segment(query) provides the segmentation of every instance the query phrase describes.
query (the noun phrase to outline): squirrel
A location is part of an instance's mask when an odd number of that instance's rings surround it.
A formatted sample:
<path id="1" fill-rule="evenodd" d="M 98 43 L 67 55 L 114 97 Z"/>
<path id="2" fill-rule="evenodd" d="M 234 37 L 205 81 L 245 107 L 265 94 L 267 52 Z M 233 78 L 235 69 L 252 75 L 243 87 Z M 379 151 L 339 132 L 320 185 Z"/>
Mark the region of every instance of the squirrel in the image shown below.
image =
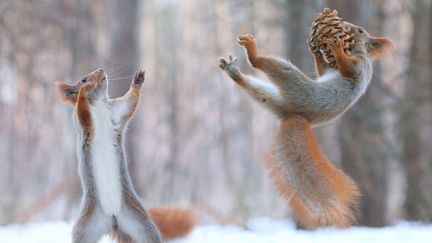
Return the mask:
<path id="1" fill-rule="evenodd" d="M 348 22 L 343 22 L 347 27 L 351 27 L 354 41 L 350 49 L 352 55 L 348 56 L 344 53 L 342 39 L 330 39 L 326 41 L 335 58 L 338 69 L 330 66 L 319 51 L 311 51 L 314 58 L 317 75 L 317 80 L 311 79 L 290 62 L 281 58 L 263 55 L 258 52 L 256 42 L 253 36 L 249 34 L 238 36 L 238 43 L 244 47 L 251 66 L 264 72 L 271 82 L 266 82 L 254 77 L 243 74 L 239 69 L 235 57 L 229 56 L 228 60 L 221 58 L 219 62 L 219 67 L 228 74 L 230 78 L 251 96 L 278 117 L 279 125 L 268 150 L 264 157 L 269 172 L 283 198 L 289 202 L 293 215 L 303 227 L 310 229 L 323 226 L 350 227 L 356 220 L 361 193 L 352 179 L 342 171 L 333 166 L 321 152 L 311 127 L 328 122 L 340 116 L 362 96 L 371 80 L 372 76 L 372 61 L 382 55 L 393 47 L 393 41 L 386 37 L 372 37 L 362 27 L 354 25 Z"/>
<path id="2" fill-rule="evenodd" d="M 145 210 L 134 188 L 128 171 L 124 145 L 124 132 L 130 119 L 134 114 L 140 99 L 140 90 L 145 78 L 145 71 L 136 71 L 128 92 L 122 97 L 114 99 L 109 98 L 107 94 L 108 86 L 107 76 L 101 68 L 85 76 L 74 84 L 59 82 L 57 86 L 63 100 L 74 106 L 73 114 L 76 136 L 76 147 L 83 194 L 81 212 L 73 228 L 72 237 L 74 243 L 82 243 L 95 242 L 104 235 L 109 233 L 113 239 L 119 242 L 162 242 L 162 238 L 169 239 L 189 233 L 195 225 L 195 219 L 193 213 L 188 209 L 162 207 Z"/>

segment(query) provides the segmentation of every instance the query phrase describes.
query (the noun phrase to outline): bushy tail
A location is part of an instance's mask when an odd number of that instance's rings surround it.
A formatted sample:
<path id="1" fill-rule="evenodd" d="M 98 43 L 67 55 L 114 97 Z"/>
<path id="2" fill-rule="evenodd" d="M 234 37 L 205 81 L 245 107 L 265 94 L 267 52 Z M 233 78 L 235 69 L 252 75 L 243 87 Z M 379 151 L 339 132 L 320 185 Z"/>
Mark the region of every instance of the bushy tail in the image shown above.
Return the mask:
<path id="1" fill-rule="evenodd" d="M 294 215 L 301 224 L 307 228 L 314 228 L 320 226 L 326 226 L 349 227 L 356 219 L 356 214 L 360 193 L 355 183 L 344 173 L 340 170 L 334 167 L 321 152 L 318 146 L 313 132 L 307 120 L 300 116 L 295 115 L 283 119 L 273 140 L 272 146 L 266 156 L 267 165 L 271 175 L 275 183 L 283 197 L 288 200 Z"/>
<path id="2" fill-rule="evenodd" d="M 184 208 L 164 207 L 156 207 L 154 208 L 149 208 L 148 212 L 158 228 L 162 236 L 166 240 L 183 236 L 187 234 L 194 228 L 196 224 L 196 220 L 193 212 L 189 209 Z"/>

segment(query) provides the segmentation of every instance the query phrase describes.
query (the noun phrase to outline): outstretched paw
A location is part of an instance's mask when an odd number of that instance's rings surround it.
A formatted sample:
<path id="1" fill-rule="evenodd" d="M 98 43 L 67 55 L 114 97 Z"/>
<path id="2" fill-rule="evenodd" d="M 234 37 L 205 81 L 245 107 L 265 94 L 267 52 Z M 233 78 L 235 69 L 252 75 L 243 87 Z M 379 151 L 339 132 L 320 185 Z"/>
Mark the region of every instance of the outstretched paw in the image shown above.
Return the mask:
<path id="1" fill-rule="evenodd" d="M 145 71 L 141 70 L 140 70 L 136 72 L 133 79 L 133 85 L 136 86 L 140 87 L 143 83 L 145 79 Z"/>
<path id="2" fill-rule="evenodd" d="M 236 67 L 237 59 L 237 58 L 230 55 L 229 56 L 228 60 L 227 62 L 224 58 L 220 58 L 219 61 L 219 66 L 222 70 L 226 70 L 226 71 L 232 67 L 232 66 Z"/>
<path id="3" fill-rule="evenodd" d="M 230 55 L 229 54 L 228 61 L 226 59 L 222 58 L 219 59 L 219 67 L 226 72 L 227 72 L 230 77 L 235 80 L 238 80 L 240 76 L 240 72 L 237 65 L 237 58 L 234 57 Z"/>
<path id="4" fill-rule="evenodd" d="M 247 49 L 256 50 L 256 41 L 254 37 L 250 34 L 246 34 L 238 37 L 238 43 L 243 46 Z"/>
<path id="5" fill-rule="evenodd" d="M 245 48 L 247 52 L 248 58 L 250 62 L 253 67 L 258 68 L 259 64 L 257 60 L 258 54 L 256 41 L 254 37 L 250 34 L 246 34 L 238 37 L 238 43 Z"/>

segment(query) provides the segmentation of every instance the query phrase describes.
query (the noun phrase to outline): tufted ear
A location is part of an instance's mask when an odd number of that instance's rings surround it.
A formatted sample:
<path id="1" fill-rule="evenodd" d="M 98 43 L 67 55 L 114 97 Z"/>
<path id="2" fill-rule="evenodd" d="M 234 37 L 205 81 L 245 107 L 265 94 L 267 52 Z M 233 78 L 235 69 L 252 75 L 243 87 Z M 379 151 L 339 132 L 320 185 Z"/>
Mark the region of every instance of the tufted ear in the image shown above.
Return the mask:
<path id="1" fill-rule="evenodd" d="M 57 88 L 62 99 L 68 103 L 72 105 L 75 105 L 76 102 L 79 89 L 80 88 L 76 85 L 72 85 L 62 81 L 60 81 L 56 83 Z"/>
<path id="2" fill-rule="evenodd" d="M 369 54 L 372 58 L 378 58 L 383 55 L 387 53 L 393 49 L 395 45 L 392 39 L 385 37 L 370 37 L 369 40 L 366 45 L 367 50 Z"/>

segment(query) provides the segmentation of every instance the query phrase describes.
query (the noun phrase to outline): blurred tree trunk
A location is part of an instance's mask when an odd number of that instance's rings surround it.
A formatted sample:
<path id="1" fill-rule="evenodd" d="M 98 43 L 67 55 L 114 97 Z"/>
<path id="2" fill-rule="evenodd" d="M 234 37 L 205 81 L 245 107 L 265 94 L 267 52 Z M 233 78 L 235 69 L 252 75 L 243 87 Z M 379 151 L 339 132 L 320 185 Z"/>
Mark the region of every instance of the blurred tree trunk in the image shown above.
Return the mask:
<path id="1" fill-rule="evenodd" d="M 242 222 L 246 222 L 248 217 L 251 213 L 250 201 L 247 200 L 250 190 L 254 190 L 254 182 L 248 178 L 253 174 L 254 165 L 258 162 L 253 156 L 252 149 L 253 151 L 253 104 L 247 95 L 241 93 L 232 103 L 231 117 L 230 118 L 222 114 L 221 118 L 226 126 L 224 138 L 228 144 L 221 145 L 223 156 L 225 156 L 224 166 L 227 171 L 228 183 L 233 193 L 233 201 L 234 203 L 233 212 Z M 228 1 L 229 8 L 228 17 L 232 25 L 232 33 L 228 33 L 232 36 L 232 41 L 235 41 L 236 36 L 247 33 L 256 33 L 255 22 L 256 0 L 249 1 L 247 0 L 240 0 L 236 2 L 232 1 Z M 250 70 L 250 64 L 246 61 L 239 61 L 240 70 Z M 241 47 L 235 44 L 237 50 L 243 51 Z M 236 86 L 236 92 L 244 92 Z M 226 123 L 233 118 L 231 124 Z M 239 151 L 249 151 L 245 153 L 239 153 Z"/>
<path id="2" fill-rule="evenodd" d="M 92 71 L 92 65 L 97 59 L 96 47 L 92 41 L 92 28 L 94 25 L 94 17 L 92 13 L 92 5 L 84 1 L 77 1 L 72 3 L 70 3 L 73 10 L 68 17 L 71 19 L 69 23 L 62 23 L 69 27 L 66 32 L 71 58 L 70 76 L 76 80 L 80 79 L 81 76 Z"/>
<path id="3" fill-rule="evenodd" d="M 12 222 L 16 215 L 35 205 L 40 209 L 33 219 L 59 218 L 63 210 L 73 217 L 79 204 L 80 186 L 70 190 L 68 203 L 63 196 L 43 198 L 64 179 L 77 175 L 71 108 L 60 102 L 53 83 L 57 80 L 71 81 L 99 66 L 105 68 L 110 77 L 111 96 L 118 97 L 128 89 L 134 71 L 139 67 L 148 70 L 141 106 L 131 124 L 128 138 L 131 174 L 146 204 L 207 204 L 214 215 L 222 215 L 229 222 L 246 221 L 249 217 L 262 216 L 278 217 L 287 212 L 286 202 L 279 197 L 266 173 L 261 156 L 274 130 L 275 118 L 256 103 L 217 68 L 217 58 L 229 54 L 238 56 L 242 71 L 267 79 L 262 72 L 254 72 L 246 62 L 243 48 L 237 45 L 235 36 L 249 32 L 255 34 L 262 52 L 284 55 L 308 75 L 312 76 L 312 59 L 305 42 L 314 13 L 326 6 L 338 9 L 343 18 L 363 26 L 375 34 L 382 28 L 396 37 L 397 51 L 381 65 L 376 65 L 374 79 L 366 95 L 341 119 L 315 130 L 321 135 L 319 143 L 332 162 L 343 167 L 359 184 L 364 195 L 361 224 L 378 226 L 386 223 L 386 201 L 397 219 L 406 193 L 405 213 L 409 219 L 431 220 L 432 128 L 432 59 L 431 0 L 392 1 L 386 0 L 347 1 L 335 0 L 318 0 L 300 1 L 288 0 L 156 1 L 84 0 L 40 1 L 17 0 L 0 2 L 0 167 L 0 224 Z M 402 161 L 396 172 L 387 172 L 389 146 L 383 142 L 384 136 L 396 144 L 392 159 Z M 394 95 L 384 97 L 380 92 L 385 84 Z M 394 73 L 402 70 L 404 75 L 391 84 Z M 402 165 L 406 171 L 407 189 L 403 179 Z M 410 30 L 415 27 L 412 47 Z M 392 129 L 396 130 L 401 139 L 395 139 Z M 416 6 L 410 19 L 407 11 Z M 387 25 L 404 27 L 395 31 Z M 404 99 L 397 104 L 400 93 Z"/>
<path id="4" fill-rule="evenodd" d="M 109 90 L 111 97 L 119 97 L 125 94 L 129 88 L 135 71 L 138 69 L 139 51 L 139 45 L 138 41 L 139 37 L 138 20 L 139 4 L 144 4 L 144 1 L 132 0 L 125 1 L 117 0 L 106 1 L 103 7 L 107 11 L 100 11 L 100 14 L 104 15 L 104 20 L 109 22 L 108 40 L 111 44 L 106 56 L 112 59 L 102 61 L 109 67 L 107 71 L 114 70 L 112 80 L 110 81 Z M 128 128 L 126 137 L 128 146 L 126 147 L 127 153 L 129 172 L 134 181 L 139 175 L 136 166 L 139 159 L 136 151 L 140 150 L 141 143 L 138 142 L 140 138 L 137 131 L 140 129 L 137 126 L 136 120 L 132 119 Z M 140 186 L 138 183 L 137 188 L 140 192 Z M 141 70 L 145 67 L 139 67 Z"/>
<path id="5" fill-rule="evenodd" d="M 306 69 L 305 68 L 305 60 L 307 57 L 306 53 L 308 52 L 307 48 L 306 41 L 308 30 L 309 29 L 305 26 L 309 26 L 305 21 L 303 17 L 307 7 L 310 4 L 306 1 L 286 0 L 284 8 L 287 14 L 285 20 L 282 24 L 284 27 L 284 33 L 285 43 L 287 43 L 286 53 L 286 57 L 293 62 L 296 66 L 302 70 Z M 310 18 L 310 23 L 312 20 Z"/>
<path id="6" fill-rule="evenodd" d="M 129 67 L 123 72 L 119 71 L 118 75 L 128 76 L 132 77 L 130 72 L 136 70 L 138 66 L 139 55 L 138 34 L 138 18 L 139 4 L 143 4 L 143 1 L 131 0 L 126 1 L 116 0 L 112 0 L 109 6 L 109 13 L 105 20 L 110 22 L 110 28 L 109 38 L 111 43 L 109 57 L 114 58 L 111 60 L 106 60 L 109 64 Z M 130 80 L 114 81 L 110 83 L 110 94 L 114 97 L 120 96 L 127 92 L 131 79 Z"/>
<path id="7" fill-rule="evenodd" d="M 344 171 L 353 177 L 363 195 L 360 208 L 360 213 L 359 224 L 374 227 L 383 226 L 387 224 L 386 217 L 387 212 L 386 203 L 388 191 L 387 190 L 387 159 L 384 141 L 382 110 L 379 109 L 381 100 L 383 95 L 377 85 L 381 80 L 381 69 L 378 63 L 374 65 L 374 72 L 370 86 L 363 98 L 355 105 L 342 117 L 340 126 L 339 139 L 341 154 L 341 161 Z M 379 32 L 372 29 L 365 23 L 383 23 L 382 5 L 375 5 L 378 15 L 376 15 L 370 10 L 373 4 L 369 1 L 351 1 L 337 3 L 337 8 L 345 20 L 364 26 L 371 32 Z"/>
<path id="8" fill-rule="evenodd" d="M 180 142 L 179 137 L 180 132 L 179 123 L 179 76 L 181 76 L 181 72 L 178 64 L 179 60 L 178 52 L 183 47 L 183 43 L 180 37 L 181 27 L 179 23 L 179 12 L 175 10 L 180 9 L 182 3 L 178 2 L 171 2 L 157 7 L 156 20 L 156 41 L 157 43 L 155 56 L 157 64 L 163 64 L 156 66 L 155 79 L 160 89 L 161 100 L 163 104 L 161 108 L 161 124 L 167 132 L 163 134 L 163 140 L 166 147 L 167 154 L 164 154 L 161 162 L 163 167 L 162 176 L 166 177 L 164 181 L 163 189 L 165 190 L 160 197 L 166 202 L 172 202 L 178 193 L 180 185 L 176 184 L 177 178 L 177 162 L 179 158 L 179 146 Z"/>
<path id="9" fill-rule="evenodd" d="M 431 110 L 431 104 L 424 104 L 421 100 L 428 96 L 430 101 L 430 90 L 423 88 L 427 85 L 430 85 L 431 78 L 430 73 L 431 66 L 428 66 L 427 54 L 430 49 L 430 40 L 425 42 L 430 32 L 424 31 L 432 28 L 428 23 L 427 19 L 431 14 L 426 1 L 422 0 L 415 1 L 415 8 L 412 13 L 413 19 L 413 32 L 410 51 L 410 63 L 408 73 L 408 78 L 405 84 L 405 91 L 401 106 L 402 110 L 399 124 L 402 148 L 402 156 L 407 178 L 406 200 L 404 205 L 406 216 L 409 219 L 428 221 L 432 221 L 432 176 L 432 168 L 431 155 L 430 151 L 426 152 L 429 142 L 424 141 L 424 130 L 431 127 L 425 120 L 431 117 L 423 115 Z M 424 44 L 429 43 L 429 47 Z"/>
<path id="10" fill-rule="evenodd" d="M 179 60 L 178 51 L 183 47 L 182 43 L 179 39 L 180 26 L 174 24 L 178 22 L 178 13 L 176 10 L 181 3 L 172 3 L 166 10 L 167 12 L 165 16 L 167 21 L 169 24 L 165 26 L 167 35 L 164 39 L 166 39 L 166 45 L 167 49 L 163 55 L 164 59 L 167 64 L 168 70 L 164 70 L 166 71 L 165 81 L 169 83 L 167 87 L 166 94 L 168 101 L 168 112 L 167 117 L 170 140 L 169 141 L 169 155 L 167 159 L 166 167 L 169 178 L 169 182 L 166 189 L 172 193 L 165 194 L 167 202 L 171 202 L 175 200 L 176 192 L 182 190 L 176 185 L 177 173 L 177 161 L 179 157 L 180 131 L 180 116 L 178 107 L 179 99 L 179 80 L 178 78 L 180 73 L 179 69 L 178 60 Z"/>

